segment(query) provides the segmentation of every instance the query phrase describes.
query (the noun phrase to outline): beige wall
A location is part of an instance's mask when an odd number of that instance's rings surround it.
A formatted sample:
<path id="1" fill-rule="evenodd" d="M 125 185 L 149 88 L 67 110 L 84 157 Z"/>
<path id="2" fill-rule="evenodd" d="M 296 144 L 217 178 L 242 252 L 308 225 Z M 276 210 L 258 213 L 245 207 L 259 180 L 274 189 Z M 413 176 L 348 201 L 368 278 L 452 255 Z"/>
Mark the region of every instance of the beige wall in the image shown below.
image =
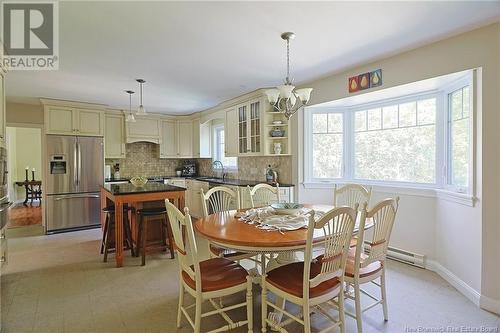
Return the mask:
<path id="1" fill-rule="evenodd" d="M 12 103 L 7 102 L 6 109 L 6 118 L 7 124 L 17 123 L 32 124 L 43 124 L 44 120 L 43 113 L 43 107 L 40 105 Z"/>
<path id="2" fill-rule="evenodd" d="M 415 235 L 414 230 L 400 227 L 399 231 L 414 239 L 414 246 L 429 240 L 424 237 L 436 237 L 435 242 L 438 246 L 427 249 L 432 259 L 441 261 L 444 267 L 481 294 L 481 305 L 493 311 L 500 312 L 500 261 L 500 206 L 497 201 L 500 196 L 500 178 L 497 173 L 500 168 L 500 156 L 498 152 L 500 115 L 500 53 L 500 22 L 492 25 L 453 37 L 410 51 L 311 82 L 303 85 L 314 88 L 311 105 L 351 96 L 347 90 L 348 77 L 378 68 L 382 68 L 384 83 L 382 89 L 469 69 L 482 68 L 482 95 L 476 97 L 480 104 L 476 116 L 476 172 L 475 176 L 477 184 L 476 191 L 478 201 L 475 207 L 469 207 L 449 202 L 443 203 L 436 199 L 437 204 L 414 205 L 405 209 L 403 215 L 410 217 L 418 224 L 419 217 L 427 219 L 435 225 L 433 229 L 421 228 Z M 298 123 L 301 117 L 294 117 L 294 126 L 297 130 L 294 145 L 295 175 L 299 183 L 302 181 L 302 123 Z M 329 190 L 308 190 L 299 185 L 299 197 L 323 197 L 330 194 Z M 434 209 L 432 216 L 422 215 L 425 211 Z"/>

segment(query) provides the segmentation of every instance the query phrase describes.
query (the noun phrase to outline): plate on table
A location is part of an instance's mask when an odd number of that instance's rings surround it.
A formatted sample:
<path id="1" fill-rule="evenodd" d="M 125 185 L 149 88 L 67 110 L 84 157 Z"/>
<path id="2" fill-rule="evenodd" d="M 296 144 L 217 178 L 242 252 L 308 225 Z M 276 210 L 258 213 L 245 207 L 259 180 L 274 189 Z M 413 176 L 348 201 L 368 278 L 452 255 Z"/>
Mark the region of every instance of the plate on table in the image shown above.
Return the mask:
<path id="1" fill-rule="evenodd" d="M 270 205 L 275 211 L 277 215 L 295 215 L 301 211 L 304 207 L 302 204 L 294 203 L 275 203 Z"/>

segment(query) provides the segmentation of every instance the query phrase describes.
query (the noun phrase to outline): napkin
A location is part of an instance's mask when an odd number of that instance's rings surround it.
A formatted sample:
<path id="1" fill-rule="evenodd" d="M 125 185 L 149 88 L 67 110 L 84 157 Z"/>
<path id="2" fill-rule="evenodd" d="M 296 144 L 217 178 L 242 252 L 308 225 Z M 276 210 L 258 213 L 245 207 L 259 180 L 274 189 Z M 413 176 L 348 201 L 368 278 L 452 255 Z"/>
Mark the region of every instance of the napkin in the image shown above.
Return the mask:
<path id="1" fill-rule="evenodd" d="M 311 210 L 301 210 L 295 215 L 278 215 L 273 208 L 269 207 L 251 209 L 245 212 L 240 218 L 240 220 L 250 224 L 256 224 L 258 228 L 265 230 L 276 231 L 281 231 L 279 232 L 297 230 L 303 228 L 307 228 L 309 222 L 309 218 Z M 315 211 L 315 219 L 319 218 L 324 212 Z"/>

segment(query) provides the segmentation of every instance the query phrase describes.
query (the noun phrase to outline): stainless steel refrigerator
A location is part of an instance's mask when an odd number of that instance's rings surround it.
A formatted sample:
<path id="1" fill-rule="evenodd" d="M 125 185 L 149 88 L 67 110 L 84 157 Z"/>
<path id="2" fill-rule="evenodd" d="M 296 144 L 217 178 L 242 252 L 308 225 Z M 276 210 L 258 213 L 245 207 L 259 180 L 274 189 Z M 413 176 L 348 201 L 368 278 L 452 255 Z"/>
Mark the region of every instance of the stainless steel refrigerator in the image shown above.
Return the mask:
<path id="1" fill-rule="evenodd" d="M 104 171 L 104 149 L 103 138 L 95 137 L 47 135 L 47 148 L 48 164 L 45 190 L 47 194 L 46 213 L 47 232 L 58 232 L 75 230 L 93 227 L 100 224 L 100 187 L 103 183 Z"/>

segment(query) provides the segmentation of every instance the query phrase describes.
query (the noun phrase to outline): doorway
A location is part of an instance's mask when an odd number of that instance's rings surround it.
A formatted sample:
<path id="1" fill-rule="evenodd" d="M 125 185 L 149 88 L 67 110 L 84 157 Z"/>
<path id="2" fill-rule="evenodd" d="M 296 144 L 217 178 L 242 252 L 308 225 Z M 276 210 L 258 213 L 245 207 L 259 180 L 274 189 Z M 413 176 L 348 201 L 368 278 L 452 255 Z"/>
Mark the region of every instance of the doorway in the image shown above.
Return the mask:
<path id="1" fill-rule="evenodd" d="M 13 204 L 8 213 L 9 222 L 8 229 L 42 227 L 42 193 L 43 189 L 42 178 L 42 129 L 34 127 L 12 126 L 7 126 L 6 131 L 7 156 L 8 160 L 8 173 L 9 195 L 10 200 Z"/>

